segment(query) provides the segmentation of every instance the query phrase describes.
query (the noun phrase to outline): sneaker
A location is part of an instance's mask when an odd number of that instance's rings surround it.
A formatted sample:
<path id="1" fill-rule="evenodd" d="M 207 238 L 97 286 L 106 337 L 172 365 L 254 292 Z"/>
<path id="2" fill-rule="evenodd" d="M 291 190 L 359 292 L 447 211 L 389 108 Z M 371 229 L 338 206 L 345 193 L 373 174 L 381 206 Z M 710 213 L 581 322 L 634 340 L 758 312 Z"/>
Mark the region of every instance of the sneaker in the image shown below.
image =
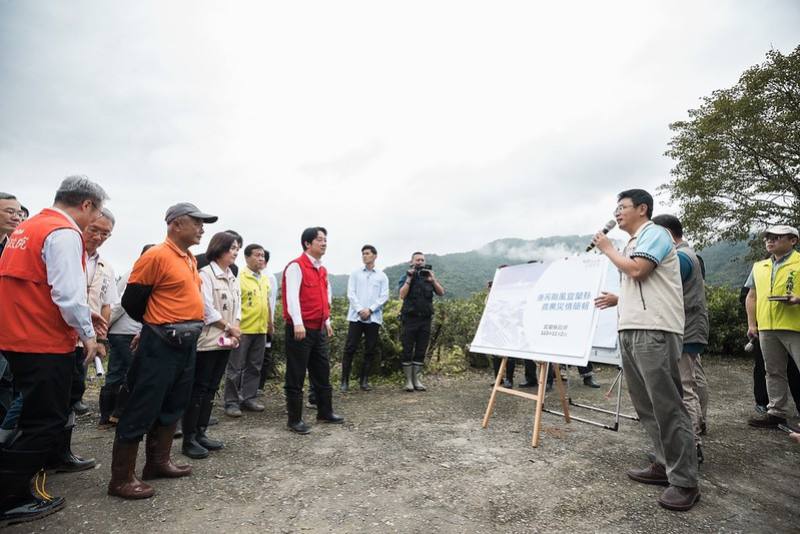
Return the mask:
<path id="1" fill-rule="evenodd" d="M 229 405 L 231 406 L 226 406 L 224 411 L 225 415 L 230 417 L 237 418 L 242 416 L 242 412 L 239 406 L 233 405 Z"/>
<path id="2" fill-rule="evenodd" d="M 751 418 L 747 422 L 750 427 L 762 428 L 777 429 L 778 425 L 786 425 L 787 421 L 785 418 L 772 415 L 768 413 L 763 415 Z"/>

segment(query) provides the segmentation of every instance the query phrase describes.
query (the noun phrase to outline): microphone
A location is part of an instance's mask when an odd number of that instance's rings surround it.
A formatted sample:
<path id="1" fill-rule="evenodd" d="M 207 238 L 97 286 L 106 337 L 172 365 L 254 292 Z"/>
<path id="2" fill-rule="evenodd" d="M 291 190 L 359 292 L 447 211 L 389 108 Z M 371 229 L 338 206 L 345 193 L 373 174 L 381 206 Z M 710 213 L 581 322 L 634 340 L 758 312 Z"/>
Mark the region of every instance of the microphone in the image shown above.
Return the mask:
<path id="1" fill-rule="evenodd" d="M 601 230 L 603 234 L 606 234 L 617 225 L 615 220 L 609 220 L 605 225 L 602 230 Z M 595 243 L 590 243 L 587 247 L 585 251 L 585 252 L 589 252 L 590 251 L 595 247 Z"/>

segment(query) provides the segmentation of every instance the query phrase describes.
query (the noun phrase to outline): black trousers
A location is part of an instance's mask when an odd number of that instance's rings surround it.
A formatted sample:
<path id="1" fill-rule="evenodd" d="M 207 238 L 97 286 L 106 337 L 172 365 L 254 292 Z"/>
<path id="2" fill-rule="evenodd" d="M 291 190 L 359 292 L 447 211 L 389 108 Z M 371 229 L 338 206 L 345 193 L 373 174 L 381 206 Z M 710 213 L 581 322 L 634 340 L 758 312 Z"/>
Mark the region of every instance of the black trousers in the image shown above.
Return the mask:
<path id="1" fill-rule="evenodd" d="M 80 346 L 75 348 L 74 355 L 74 365 L 72 371 L 72 378 L 69 402 L 70 410 L 73 405 L 81 400 L 86 389 L 86 384 L 87 368 L 84 362 L 85 358 L 84 347 Z"/>
<path id="2" fill-rule="evenodd" d="M 432 317 L 404 317 L 402 320 L 401 339 L 402 347 L 402 361 L 403 365 L 410 365 L 414 363 L 422 365 L 424 362 L 431 333 Z"/>
<path id="3" fill-rule="evenodd" d="M 287 400 L 302 400 L 305 377 L 307 370 L 310 382 L 318 396 L 329 396 L 331 391 L 330 376 L 329 345 L 326 329 L 315 330 L 307 329 L 305 338 L 299 341 L 295 340 L 293 326 L 287 323 L 285 329 L 286 364 L 285 381 L 284 387 Z"/>
<path id="4" fill-rule="evenodd" d="M 766 385 L 766 375 L 763 355 L 758 340 L 754 340 L 754 349 L 753 388 L 754 398 L 757 405 L 768 406 L 769 400 Z M 795 403 L 796 408 L 800 413 L 800 373 L 792 358 L 789 357 L 787 367 L 787 377 L 789 388 Z"/>
<path id="5" fill-rule="evenodd" d="M 116 436 L 119 441 L 131 443 L 139 441 L 154 425 L 169 426 L 177 422 L 181 417 L 189 402 L 194 381 L 196 349 L 196 340 L 177 348 L 164 341 L 146 325 L 142 329 L 139 347 L 128 374 L 127 381 L 130 396 L 116 428 Z"/>
<path id="6" fill-rule="evenodd" d="M 343 373 L 343 378 L 349 376 L 349 372 L 351 368 L 353 356 L 357 350 L 362 336 L 365 340 L 364 358 L 360 374 L 361 378 L 369 375 L 368 374 L 376 353 L 380 325 L 376 323 L 367 323 L 359 321 L 350 321 L 349 324 L 342 363 Z"/>
<path id="7" fill-rule="evenodd" d="M 214 397 L 219 388 L 221 380 L 225 372 L 231 350 L 215 350 L 196 352 L 195 374 L 191 397 L 191 402 L 199 404 L 200 408 L 197 427 L 206 427 L 212 411 Z M 190 432 L 193 430 L 184 428 L 184 432 Z"/>
<path id="8" fill-rule="evenodd" d="M 509 357 L 507 361 L 506 372 L 506 377 L 509 381 L 513 383 L 514 375 L 516 364 L 516 359 Z M 492 364 L 494 372 L 494 377 L 498 374 L 502 360 L 502 356 L 492 356 Z"/>
<path id="9" fill-rule="evenodd" d="M 49 451 L 60 439 L 67 421 L 71 405 L 69 401 L 74 365 L 74 352 L 63 354 L 43 354 L 10 352 L 4 351 L 14 377 L 14 389 L 23 396 L 22 410 L 17 425 L 20 435 L 8 449 L 15 451 Z"/>

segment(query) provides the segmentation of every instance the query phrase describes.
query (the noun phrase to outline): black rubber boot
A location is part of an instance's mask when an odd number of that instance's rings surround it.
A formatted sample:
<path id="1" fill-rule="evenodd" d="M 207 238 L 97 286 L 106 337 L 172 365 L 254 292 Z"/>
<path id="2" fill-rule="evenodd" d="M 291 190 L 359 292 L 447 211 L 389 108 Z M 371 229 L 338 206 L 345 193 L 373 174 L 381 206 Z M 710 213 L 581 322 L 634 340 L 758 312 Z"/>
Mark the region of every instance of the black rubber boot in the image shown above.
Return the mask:
<path id="1" fill-rule="evenodd" d="M 197 434 L 198 421 L 201 407 L 199 399 L 192 398 L 189 405 L 184 413 L 182 421 L 183 436 L 182 449 L 182 453 L 186 456 L 193 459 L 203 459 L 208 457 L 209 451 L 198 442 L 196 438 Z"/>
<path id="2" fill-rule="evenodd" d="M 351 370 L 352 360 L 352 356 L 345 355 L 343 359 L 342 366 L 340 389 L 341 392 L 347 392 L 349 389 L 349 379 Z"/>
<path id="3" fill-rule="evenodd" d="M 311 430 L 302 419 L 303 403 L 302 397 L 300 398 L 286 398 L 288 419 L 287 427 L 293 432 L 300 434 L 308 434 Z"/>
<path id="4" fill-rule="evenodd" d="M 369 391 L 372 389 L 369 383 L 369 375 L 371 363 L 365 355 L 362 365 L 360 375 L 360 389 L 364 391 Z"/>
<path id="5" fill-rule="evenodd" d="M 329 389 L 318 394 L 318 406 L 317 421 L 335 424 L 340 424 L 344 422 L 344 418 L 334 413 L 332 406 L 332 391 Z"/>
<path id="6" fill-rule="evenodd" d="M 53 472 L 77 472 L 94 468 L 96 464 L 94 458 L 85 459 L 73 453 L 71 449 L 71 441 L 75 420 L 74 412 L 69 417 L 67 425 L 59 436 L 56 443 L 47 460 L 45 470 Z"/>
<path id="7" fill-rule="evenodd" d="M 211 418 L 211 414 L 214 405 L 212 401 L 213 397 L 213 392 L 211 395 L 204 397 L 201 406 L 197 424 L 196 441 L 203 447 L 210 451 L 224 449 L 224 444 L 222 441 L 213 439 L 208 436 L 206 432 L 207 427 Z"/>
<path id="8" fill-rule="evenodd" d="M 0 527 L 36 520 L 58 511 L 64 506 L 65 502 L 62 497 L 54 497 L 48 494 L 45 487 L 46 475 L 41 469 L 47 456 L 48 451 L 15 451 L 3 450 L 0 454 L 0 507 Z"/>
<path id="9" fill-rule="evenodd" d="M 99 404 L 100 416 L 98 425 L 103 426 L 112 424 L 110 419 L 115 407 L 117 394 L 117 388 L 114 386 L 109 386 L 107 385 L 102 387 L 99 393 Z"/>

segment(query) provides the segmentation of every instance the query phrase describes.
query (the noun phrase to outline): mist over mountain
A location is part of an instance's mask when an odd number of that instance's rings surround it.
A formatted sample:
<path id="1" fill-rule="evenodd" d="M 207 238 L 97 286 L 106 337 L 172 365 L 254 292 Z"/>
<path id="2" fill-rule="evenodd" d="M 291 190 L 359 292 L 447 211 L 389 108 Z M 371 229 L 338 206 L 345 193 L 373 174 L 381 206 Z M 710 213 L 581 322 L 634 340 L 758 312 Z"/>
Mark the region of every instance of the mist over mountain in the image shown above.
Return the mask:
<path id="1" fill-rule="evenodd" d="M 433 268 L 446 291 L 445 298 L 465 298 L 485 287 L 499 265 L 509 265 L 535 261 L 549 261 L 583 252 L 593 235 L 578 235 L 556 236 L 527 240 L 516 238 L 505 238 L 490 242 L 476 250 L 439 255 L 426 253 L 426 260 Z M 744 283 L 751 266 L 746 259 L 749 249 L 746 242 L 721 242 L 708 247 L 699 252 L 706 264 L 706 280 L 708 284 L 741 287 Z M 409 265 L 404 263 L 382 268 L 389 278 L 390 293 L 396 296 L 398 285 Z M 348 274 L 330 275 L 334 297 L 346 295 Z M 616 243 L 620 248 L 623 243 Z"/>

